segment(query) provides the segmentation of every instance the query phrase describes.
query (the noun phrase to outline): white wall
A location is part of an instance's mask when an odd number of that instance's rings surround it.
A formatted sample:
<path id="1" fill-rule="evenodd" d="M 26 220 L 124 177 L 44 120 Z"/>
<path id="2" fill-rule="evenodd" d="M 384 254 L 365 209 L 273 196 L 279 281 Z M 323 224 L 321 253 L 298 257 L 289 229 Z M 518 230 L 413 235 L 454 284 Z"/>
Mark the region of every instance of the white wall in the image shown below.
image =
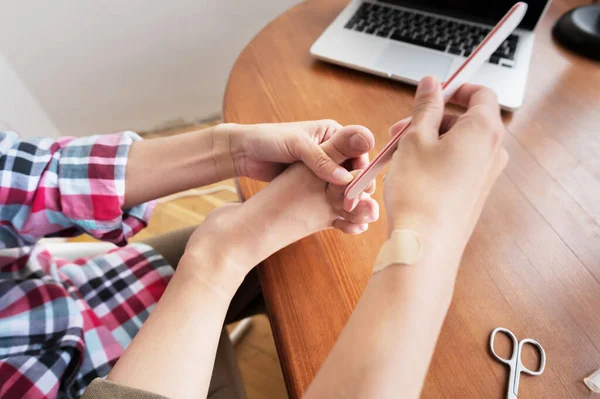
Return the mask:
<path id="1" fill-rule="evenodd" d="M 147 130 L 204 119 L 219 114 L 227 77 L 236 57 L 256 33 L 270 20 L 299 0 L 105 0 L 101 1 L 73 0 L 0 0 L 0 56 L 0 73 L 8 68 L 15 72 L 10 85 L 0 79 L 0 107 L 29 91 L 34 103 L 39 104 L 37 119 L 42 120 L 47 114 L 47 131 L 29 131 L 40 128 L 39 124 L 25 123 L 22 113 L 0 114 L 13 128 L 26 127 L 25 134 L 49 134 L 82 135 L 115 131 L 124 129 Z"/>
<path id="2" fill-rule="evenodd" d="M 45 112 L 1 54 L 0 55 L 0 131 L 5 131 L 9 130 L 23 132 L 28 136 L 34 136 L 38 132 L 43 132 L 36 135 L 44 135 L 48 137 L 59 137 L 59 131 L 48 117 Z"/>

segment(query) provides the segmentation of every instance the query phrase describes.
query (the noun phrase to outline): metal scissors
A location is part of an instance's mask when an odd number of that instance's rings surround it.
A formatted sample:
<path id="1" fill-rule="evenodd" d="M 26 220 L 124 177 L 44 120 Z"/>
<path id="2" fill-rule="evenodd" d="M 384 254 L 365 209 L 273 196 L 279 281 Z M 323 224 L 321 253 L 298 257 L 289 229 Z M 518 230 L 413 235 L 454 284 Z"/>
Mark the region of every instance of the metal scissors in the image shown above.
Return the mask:
<path id="1" fill-rule="evenodd" d="M 507 394 L 507 399 L 517 399 L 517 395 L 519 384 L 520 375 L 522 372 L 534 376 L 538 376 L 542 374 L 544 370 L 546 362 L 546 355 L 542 346 L 535 340 L 528 338 L 518 341 L 515 335 L 510 330 L 500 327 L 493 330 L 490 336 L 490 348 L 495 358 L 510 367 L 510 371 Z M 541 356 L 539 369 L 537 371 L 533 371 L 527 368 L 522 362 L 522 350 L 525 344 L 530 344 L 536 347 L 539 351 Z M 511 338 L 512 342 L 512 354 L 509 360 L 501 357 L 495 352 L 494 345 L 494 341 L 495 337 L 498 332 L 502 332 Z"/>

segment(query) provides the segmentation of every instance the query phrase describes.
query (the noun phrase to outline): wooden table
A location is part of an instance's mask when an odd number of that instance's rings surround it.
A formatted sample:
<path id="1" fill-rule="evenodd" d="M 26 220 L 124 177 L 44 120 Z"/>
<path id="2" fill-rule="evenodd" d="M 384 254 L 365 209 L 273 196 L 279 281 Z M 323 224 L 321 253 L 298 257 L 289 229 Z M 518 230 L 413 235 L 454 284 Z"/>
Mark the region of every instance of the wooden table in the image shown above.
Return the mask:
<path id="1" fill-rule="evenodd" d="M 504 115 L 510 133 L 504 142 L 512 158 L 504 174 L 500 177 L 465 253 L 454 296 L 423 391 L 423 398 L 503 398 L 506 386 L 507 370 L 490 356 L 487 349 L 489 334 L 494 327 L 503 326 L 515 332 L 519 338 L 533 337 L 544 345 L 548 358 L 547 369 L 541 377 L 522 377 L 519 393 L 524 398 L 580 398 L 590 394 L 581 379 L 600 366 L 600 64 L 579 58 L 558 47 L 551 38 L 551 25 L 563 12 L 585 1 L 555 0 L 539 26 L 524 106 L 512 115 Z M 228 122 L 246 123 L 273 122 L 331 118 L 343 124 L 363 124 L 378 135 L 374 156 L 387 141 L 387 127 L 411 113 L 414 88 L 409 86 L 315 61 L 309 55 L 309 47 L 346 4 L 341 0 L 314 0 L 301 4 L 281 15 L 258 34 L 240 55 L 231 74 L 224 103 L 224 119 Z M 260 267 L 262 284 L 289 394 L 294 398 L 302 395 L 327 355 L 361 295 L 385 232 L 385 216 L 360 237 L 346 237 L 331 230 L 308 238 L 277 253 Z M 262 184 L 242 178 L 239 186 L 245 199 L 258 191 Z M 381 203 L 381 189 L 375 197 Z"/>

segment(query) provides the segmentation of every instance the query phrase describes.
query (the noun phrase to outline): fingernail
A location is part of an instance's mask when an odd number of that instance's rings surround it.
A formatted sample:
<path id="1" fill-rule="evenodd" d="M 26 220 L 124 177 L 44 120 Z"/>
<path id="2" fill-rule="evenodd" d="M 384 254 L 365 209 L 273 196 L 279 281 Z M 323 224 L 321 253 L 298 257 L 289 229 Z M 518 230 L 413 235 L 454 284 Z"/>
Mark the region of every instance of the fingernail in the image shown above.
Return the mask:
<path id="1" fill-rule="evenodd" d="M 417 91 L 418 94 L 429 94 L 433 92 L 437 87 L 439 83 L 438 83 L 437 79 L 431 76 L 427 76 L 421 80 L 418 86 Z"/>
<path id="2" fill-rule="evenodd" d="M 337 168 L 334 170 L 332 175 L 334 179 L 342 183 L 346 184 L 352 181 L 354 179 L 353 178 L 352 174 L 345 169 L 340 167 L 341 168 Z"/>
<path id="3" fill-rule="evenodd" d="M 350 143 L 352 147 L 356 149 L 361 151 L 365 151 L 369 149 L 369 145 L 367 141 L 361 134 L 357 133 L 350 138 Z"/>

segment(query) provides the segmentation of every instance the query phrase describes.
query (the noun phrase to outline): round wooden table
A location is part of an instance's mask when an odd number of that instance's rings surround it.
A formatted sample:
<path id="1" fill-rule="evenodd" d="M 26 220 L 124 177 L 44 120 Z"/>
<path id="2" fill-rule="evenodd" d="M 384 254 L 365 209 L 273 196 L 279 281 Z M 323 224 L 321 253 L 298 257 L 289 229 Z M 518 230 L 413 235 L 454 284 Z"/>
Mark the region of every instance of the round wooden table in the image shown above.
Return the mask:
<path id="1" fill-rule="evenodd" d="M 489 333 L 497 326 L 508 327 L 520 338 L 531 337 L 542 343 L 548 355 L 547 369 L 541 377 L 522 377 L 519 392 L 523 398 L 573 398 L 589 395 L 581 379 L 600 366 L 600 64 L 585 60 L 560 49 L 551 39 L 551 26 L 561 14 L 579 2 L 555 0 L 538 28 L 524 107 L 513 114 L 504 115 L 510 133 L 504 141 L 512 160 L 494 188 L 463 258 L 452 305 L 442 330 L 422 396 L 426 398 L 503 398 L 509 371 L 488 354 Z M 388 127 L 412 112 L 413 87 L 316 61 L 309 54 L 310 46 L 346 4 L 341 0 L 313 0 L 298 5 L 274 20 L 256 36 L 239 57 L 229 79 L 224 104 L 224 121 L 240 123 L 278 122 L 331 118 L 343 124 L 363 124 L 377 135 L 375 154 L 386 144 Z M 384 236 L 385 216 L 360 237 L 347 237 L 331 230 L 314 235 L 275 254 L 260 267 L 261 281 L 289 395 L 294 398 L 301 396 L 325 359 L 365 287 L 371 268 Z M 261 189 L 262 184 L 245 178 L 238 183 L 244 199 Z M 381 203 L 381 189 L 375 197 Z"/>

